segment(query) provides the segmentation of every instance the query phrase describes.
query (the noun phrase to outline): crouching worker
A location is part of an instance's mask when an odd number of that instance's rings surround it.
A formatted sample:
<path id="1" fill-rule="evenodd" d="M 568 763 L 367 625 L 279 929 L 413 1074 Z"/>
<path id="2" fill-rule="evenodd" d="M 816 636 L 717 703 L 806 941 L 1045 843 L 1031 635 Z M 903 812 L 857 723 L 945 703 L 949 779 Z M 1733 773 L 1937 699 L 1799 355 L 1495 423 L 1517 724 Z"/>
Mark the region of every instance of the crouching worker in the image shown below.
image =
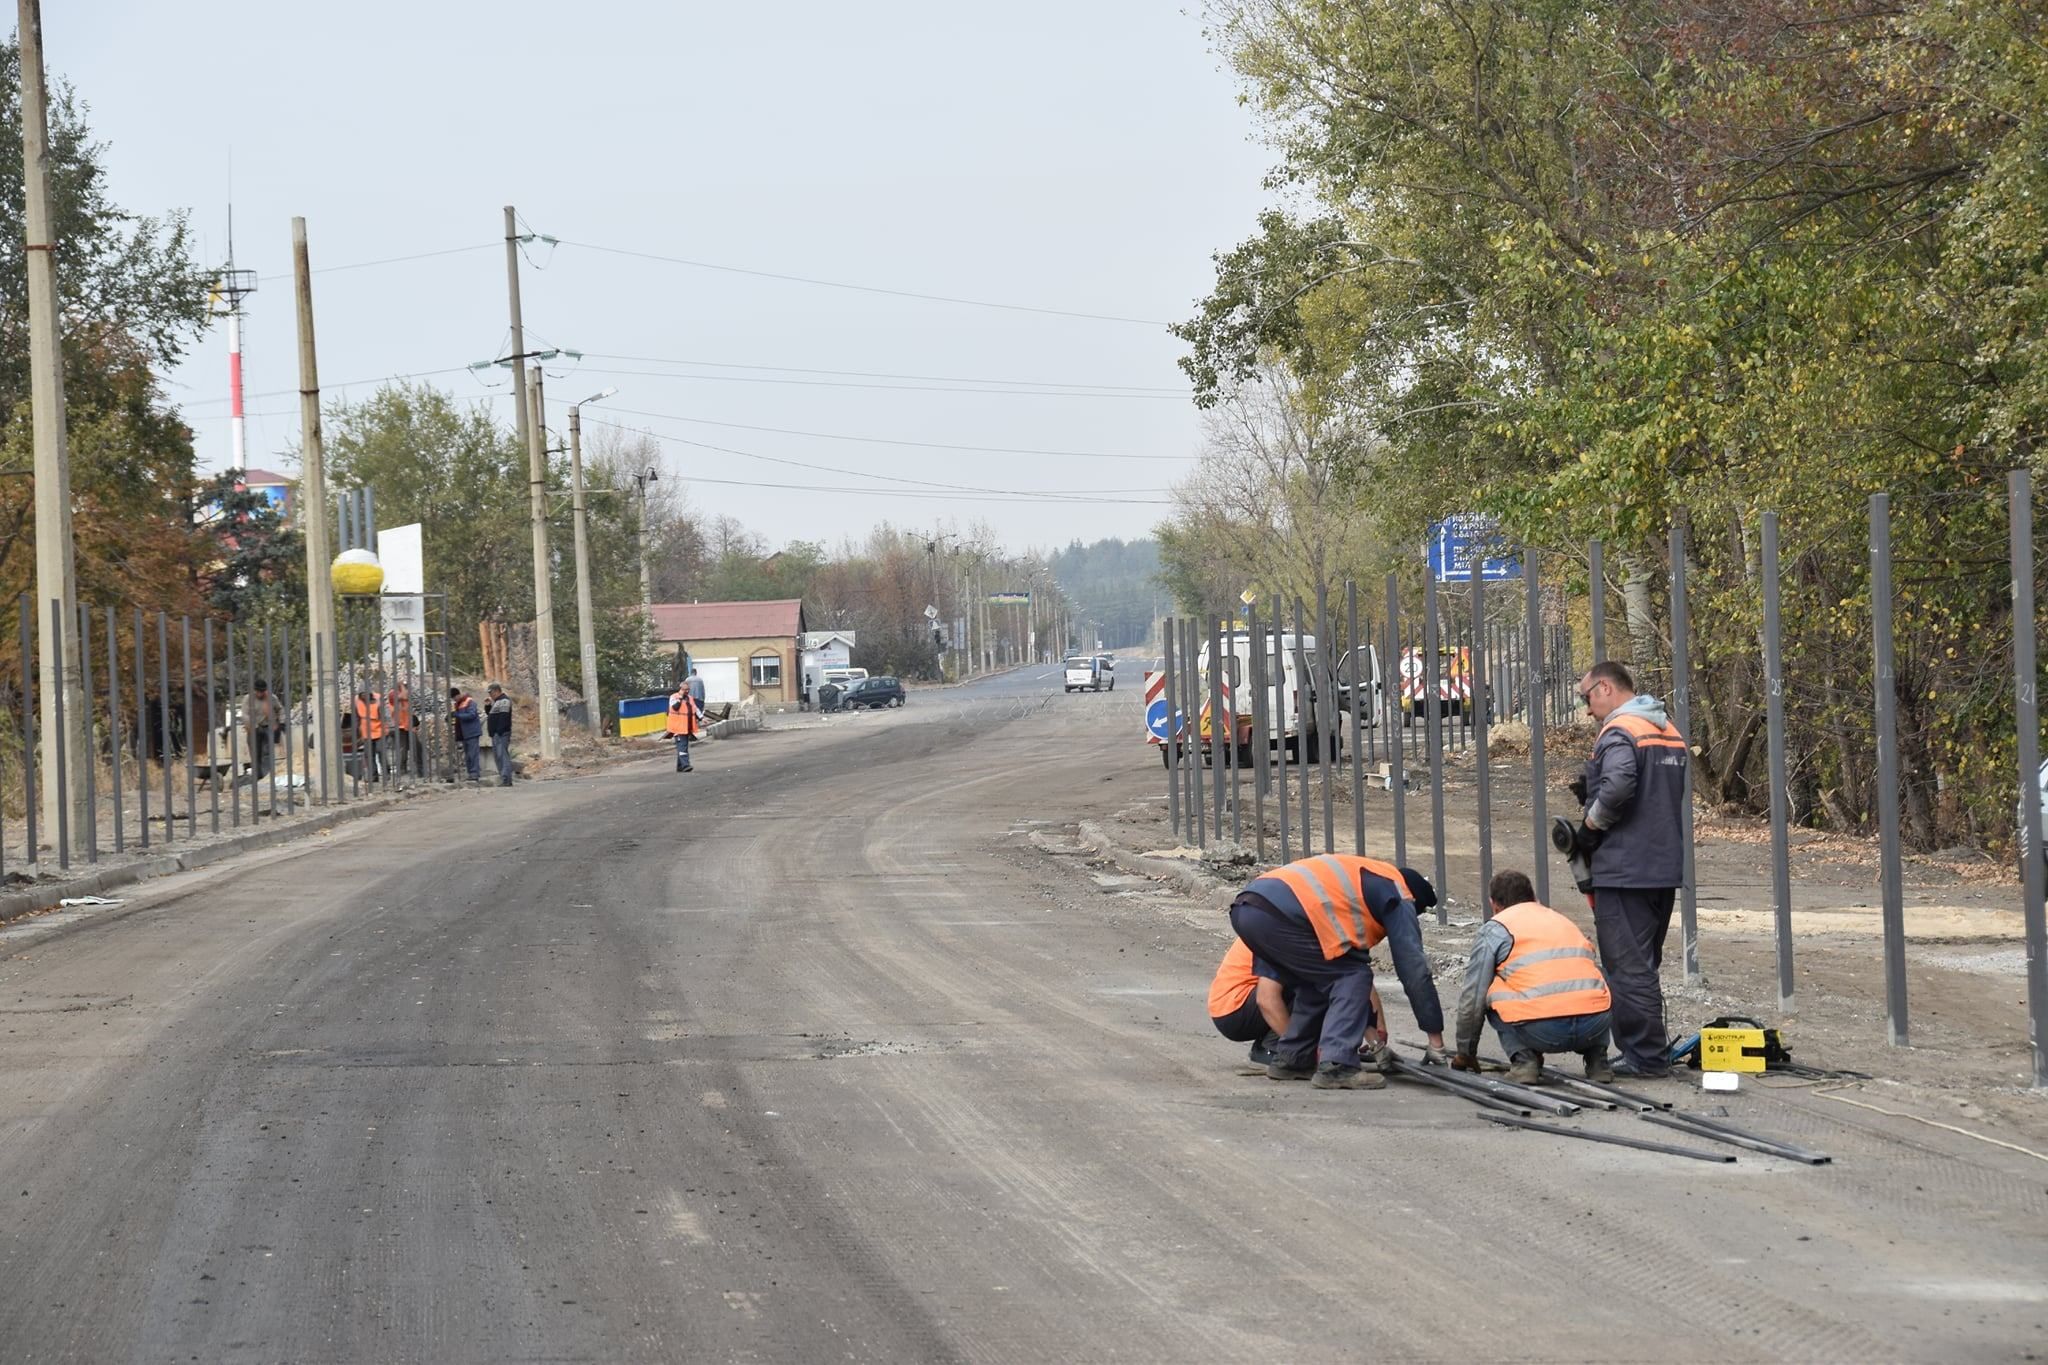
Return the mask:
<path id="1" fill-rule="evenodd" d="M 1328 853 L 1295 862 L 1260 875 L 1242 890 L 1230 910 L 1231 925 L 1259 962 L 1294 993 L 1287 1025 L 1272 1048 L 1278 1054 L 1266 1071 L 1275 1080 L 1310 1080 L 1318 1088 L 1376 1089 L 1386 1084 L 1381 1073 L 1363 1071 L 1357 1063 L 1372 1012 L 1373 984 L 1369 950 L 1383 940 L 1389 944 L 1396 971 L 1435 1056 L 1441 1059 L 1443 1013 L 1421 942 L 1416 904 L 1434 904 L 1434 892 L 1425 879 L 1378 860 Z"/>
<path id="2" fill-rule="evenodd" d="M 1242 940 L 1237 938 L 1222 959 L 1209 989 L 1208 1006 L 1212 1023 L 1226 1040 L 1251 1044 L 1246 1061 L 1239 1066 L 1239 1075 L 1264 1075 L 1277 1056 L 1274 1046 L 1287 1029 L 1294 992 L 1277 980 L 1271 968 L 1259 963 Z M 1366 1046 L 1384 1048 L 1387 1036 L 1377 989 L 1370 993 L 1372 1018 Z"/>
<path id="3" fill-rule="evenodd" d="M 1478 932 L 1467 966 L 1457 1014 L 1455 1068 L 1477 1071 L 1476 1051 L 1483 1023 L 1492 1023 L 1510 1060 L 1508 1080 L 1526 1084 L 1540 1079 L 1545 1054 L 1577 1053 L 1588 1080 L 1611 1082 L 1614 1074 L 1607 1058 L 1611 997 L 1591 943 L 1570 919 L 1537 901 L 1529 876 L 1516 870 L 1496 874 L 1488 890 L 1494 916 Z"/>

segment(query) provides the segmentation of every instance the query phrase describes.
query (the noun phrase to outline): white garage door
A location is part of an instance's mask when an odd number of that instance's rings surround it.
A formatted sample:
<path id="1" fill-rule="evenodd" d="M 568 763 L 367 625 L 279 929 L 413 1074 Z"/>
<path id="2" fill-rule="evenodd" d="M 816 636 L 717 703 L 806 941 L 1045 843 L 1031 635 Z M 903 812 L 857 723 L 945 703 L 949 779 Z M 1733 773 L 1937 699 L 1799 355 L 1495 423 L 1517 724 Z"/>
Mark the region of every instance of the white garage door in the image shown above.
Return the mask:
<path id="1" fill-rule="evenodd" d="M 691 662 L 698 671 L 704 684 L 706 704 L 737 703 L 741 698 L 740 661 L 736 658 L 693 658 Z"/>

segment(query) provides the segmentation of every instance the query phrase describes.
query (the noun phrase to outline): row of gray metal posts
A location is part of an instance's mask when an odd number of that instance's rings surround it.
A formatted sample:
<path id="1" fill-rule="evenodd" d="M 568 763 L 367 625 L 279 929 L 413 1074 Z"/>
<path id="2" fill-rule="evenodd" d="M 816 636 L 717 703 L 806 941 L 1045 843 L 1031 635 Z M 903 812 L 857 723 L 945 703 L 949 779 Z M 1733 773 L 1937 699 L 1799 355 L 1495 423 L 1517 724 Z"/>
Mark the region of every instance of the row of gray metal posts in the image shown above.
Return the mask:
<path id="1" fill-rule="evenodd" d="M 309 641 L 301 629 L 286 623 L 221 621 L 81 604 L 73 622 L 58 608 L 48 614 L 55 625 L 51 641 L 37 640 L 38 614 L 26 593 L 19 601 L 20 685 L 15 697 L 22 757 L 17 775 L 25 819 L 23 837 L 12 849 L 0 826 L 0 866 L 39 866 L 47 844 L 60 871 L 113 854 L 196 838 L 241 824 L 360 796 L 367 773 L 359 758 L 334 792 L 318 784 L 313 746 L 317 735 L 335 743 L 361 681 L 403 680 L 411 694 L 412 743 L 393 775 L 404 786 L 450 771 L 445 604 L 434 601 L 443 618 L 420 660 L 386 631 L 375 610 L 344 616 L 339 641 L 328 644 L 327 674 L 338 681 L 331 694 L 311 675 Z M 35 659 L 41 644 L 58 660 L 58 739 L 52 769 L 38 749 Z M 76 679 L 89 711 L 87 753 L 71 752 L 64 739 L 66 633 L 76 640 L 80 677 Z M 249 726 L 244 710 L 257 680 L 264 681 L 284 723 L 265 737 Z M 55 829 L 46 828 L 39 798 L 46 785 L 54 788 Z"/>
<path id="2" fill-rule="evenodd" d="M 1523 609 L 1520 627 L 1488 622 L 1487 587 L 1475 554 L 1468 583 L 1469 609 L 1445 642 L 1444 613 L 1435 581 L 1426 585 L 1422 621 L 1403 623 L 1397 579 L 1387 577 L 1383 620 L 1359 620 L 1356 583 L 1345 583 L 1343 644 L 1377 646 L 1384 668 L 1374 697 L 1363 684 L 1372 676 L 1356 655 L 1340 670 L 1326 594 L 1318 592 L 1315 649 L 1304 641 L 1304 604 L 1295 601 L 1291 648 L 1281 598 L 1248 606 L 1243 625 L 1168 621 L 1165 665 L 1169 717 L 1188 713 L 1165 747 L 1170 819 L 1177 836 L 1201 846 L 1222 835 L 1228 805 L 1233 840 L 1242 840 L 1242 765 L 1252 767 L 1251 841 L 1261 861 L 1268 857 L 1267 799 L 1276 801 L 1280 861 L 1317 852 L 1310 769 L 1321 771 L 1322 851 L 1335 848 L 1332 742 L 1309 743 L 1308 724 L 1298 719 L 1290 738 L 1286 712 L 1310 716 L 1319 741 L 1340 731 L 1339 701 L 1348 724 L 1353 849 L 1409 865 L 1406 797 L 1410 762 L 1426 762 L 1439 921 L 1454 900 L 1488 913 L 1484 890 L 1494 872 L 1490 727 L 1501 719 L 1526 721 L 1530 769 L 1530 872 L 1539 898 L 1550 900 L 1552 851 L 1549 845 L 1546 731 L 1580 714 L 1570 627 L 1544 622 L 1543 554 L 1530 546 L 1521 551 Z M 2023 470 L 2008 477 L 2021 894 L 2026 943 L 2028 1020 L 2036 1084 L 2048 1086 L 2048 911 L 2045 911 L 2031 477 Z M 1875 494 L 1869 504 L 1881 911 L 1887 1030 L 1893 1044 L 1909 1043 L 1900 821 L 1889 497 Z M 1779 1008 L 1795 1006 L 1780 559 L 1781 527 L 1776 512 L 1762 515 L 1762 660 L 1766 695 L 1772 883 Z M 1478 884 L 1466 889 L 1451 884 L 1445 855 L 1445 756 L 1470 744 L 1477 797 Z M 1690 739 L 1693 734 L 1686 519 L 1675 517 L 1668 541 L 1673 724 Z M 1217 767 L 1207 795 L 1212 821 L 1204 822 L 1201 720 L 1246 710 L 1234 697 L 1249 687 L 1249 752 L 1233 738 L 1212 751 L 1232 770 L 1228 789 Z M 1683 973 L 1700 981 L 1697 876 L 1693 858 L 1692 764 L 1687 764 L 1686 863 L 1679 896 Z M 1607 658 L 1605 547 L 1592 541 L 1587 556 L 1592 660 Z M 1439 670 L 1461 648 L 1468 674 L 1455 726 L 1446 727 L 1438 705 Z M 1226 677 L 1224 669 L 1203 669 L 1199 655 L 1204 638 L 1212 659 L 1231 630 L 1253 646 L 1244 650 L 1247 677 Z M 1381 843 L 1367 829 L 1364 792 L 1377 783 L 1391 794 L 1388 828 Z M 1404 724 L 1402 661 L 1413 658 L 1418 675 L 1409 696 L 1425 717 L 1420 736 Z M 1306 696 L 1284 697 L 1289 652 Z M 1290 742 L 1299 790 L 1290 794 Z"/>

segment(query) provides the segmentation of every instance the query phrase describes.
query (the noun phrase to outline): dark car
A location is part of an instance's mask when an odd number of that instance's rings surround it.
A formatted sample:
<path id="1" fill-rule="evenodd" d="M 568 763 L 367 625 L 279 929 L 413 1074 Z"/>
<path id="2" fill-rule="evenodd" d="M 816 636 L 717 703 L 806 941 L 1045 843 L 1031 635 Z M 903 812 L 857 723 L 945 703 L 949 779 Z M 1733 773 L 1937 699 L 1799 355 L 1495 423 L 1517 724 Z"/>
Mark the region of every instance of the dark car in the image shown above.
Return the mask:
<path id="1" fill-rule="evenodd" d="M 894 677 L 869 677 L 854 684 L 841 698 L 841 705 L 847 709 L 874 708 L 904 705 L 906 693 L 900 681 Z"/>

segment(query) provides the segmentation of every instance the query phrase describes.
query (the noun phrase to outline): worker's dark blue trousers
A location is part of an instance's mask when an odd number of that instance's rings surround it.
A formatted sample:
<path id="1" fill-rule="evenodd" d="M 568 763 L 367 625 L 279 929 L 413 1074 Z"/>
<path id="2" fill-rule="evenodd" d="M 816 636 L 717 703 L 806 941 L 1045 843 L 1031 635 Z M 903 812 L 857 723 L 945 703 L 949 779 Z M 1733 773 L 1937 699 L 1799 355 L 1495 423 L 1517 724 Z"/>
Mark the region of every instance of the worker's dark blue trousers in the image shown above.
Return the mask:
<path id="1" fill-rule="evenodd" d="M 1371 1013 L 1372 968 L 1368 954 L 1358 948 L 1334 960 L 1325 958 L 1320 943 L 1305 914 L 1275 909 L 1256 899 L 1240 898 L 1229 911 L 1232 926 L 1258 959 L 1272 969 L 1277 980 L 1294 991 L 1288 1030 L 1273 1049 L 1289 1065 L 1311 1065 L 1320 1059 L 1340 1067 L 1355 1067 Z"/>
<path id="2" fill-rule="evenodd" d="M 1610 989 L 1612 1033 L 1615 1048 L 1627 1062 L 1645 1071 L 1663 1071 L 1670 1065 L 1660 975 L 1662 953 L 1674 907 L 1675 889 L 1608 888 L 1595 886 L 1592 895 L 1599 958 Z"/>

